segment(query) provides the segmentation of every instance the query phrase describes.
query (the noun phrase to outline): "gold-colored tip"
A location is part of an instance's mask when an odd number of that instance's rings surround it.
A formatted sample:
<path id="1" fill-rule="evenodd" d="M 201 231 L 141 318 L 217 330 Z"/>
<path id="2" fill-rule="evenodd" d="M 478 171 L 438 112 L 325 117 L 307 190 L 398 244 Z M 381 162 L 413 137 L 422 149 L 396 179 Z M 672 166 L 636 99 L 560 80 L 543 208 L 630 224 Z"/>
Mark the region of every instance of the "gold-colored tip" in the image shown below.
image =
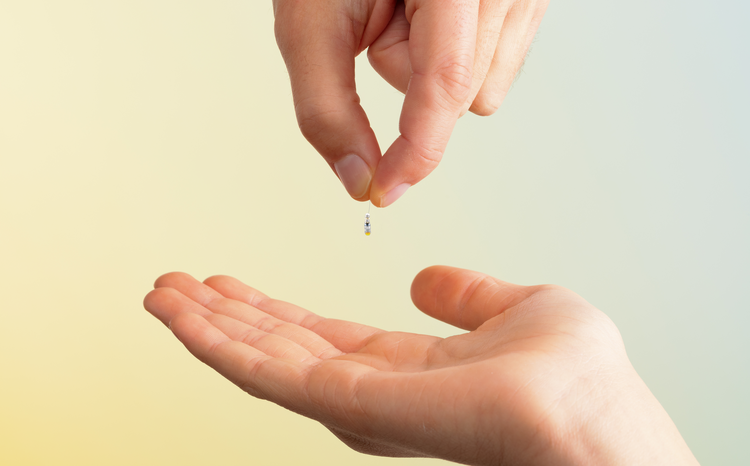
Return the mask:
<path id="1" fill-rule="evenodd" d="M 365 232 L 365 235 L 368 236 L 372 233 L 369 232 Z"/>

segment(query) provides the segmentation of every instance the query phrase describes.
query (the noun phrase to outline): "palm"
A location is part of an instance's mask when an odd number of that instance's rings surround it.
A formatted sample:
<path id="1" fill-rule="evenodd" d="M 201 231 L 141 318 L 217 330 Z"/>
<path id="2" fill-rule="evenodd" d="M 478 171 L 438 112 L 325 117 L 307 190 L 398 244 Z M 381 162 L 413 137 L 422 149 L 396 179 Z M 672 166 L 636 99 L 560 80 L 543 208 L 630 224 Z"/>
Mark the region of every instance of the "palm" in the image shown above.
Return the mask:
<path id="1" fill-rule="evenodd" d="M 432 268 L 419 275 L 412 289 L 413 301 L 426 313 L 471 332 L 444 339 L 430 336 L 384 331 L 350 322 L 323 318 L 291 304 L 272 299 L 230 277 L 212 277 L 203 284 L 184 274 L 169 274 L 160 278 L 145 302 L 147 309 L 171 327 L 192 353 L 252 395 L 272 401 L 323 423 L 349 446 L 363 452 L 391 456 L 435 456 L 467 462 L 482 461 L 477 452 L 488 452 L 486 440 L 501 438 L 530 448 L 552 428 L 558 399 L 563 391 L 574 389 L 576 381 L 582 376 L 578 362 L 594 357 L 591 342 L 611 337 L 612 328 L 607 319 L 575 294 L 556 287 L 519 287 L 458 269 Z M 489 454 L 494 458 L 515 455 L 500 443 Z M 452 439 L 435 443 L 434 438 Z"/>

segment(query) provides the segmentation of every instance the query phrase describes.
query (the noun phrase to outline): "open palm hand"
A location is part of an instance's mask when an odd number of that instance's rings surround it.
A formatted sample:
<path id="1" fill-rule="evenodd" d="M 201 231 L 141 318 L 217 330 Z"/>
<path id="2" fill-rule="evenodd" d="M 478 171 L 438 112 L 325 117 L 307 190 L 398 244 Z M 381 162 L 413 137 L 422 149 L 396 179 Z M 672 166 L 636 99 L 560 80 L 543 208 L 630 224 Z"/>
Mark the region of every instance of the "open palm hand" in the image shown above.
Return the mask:
<path id="1" fill-rule="evenodd" d="M 360 452 L 385 456 L 432 456 L 470 464 L 564 463 L 585 456 L 593 447 L 582 440 L 585 429 L 593 429 L 603 408 L 611 405 L 605 388 L 609 385 L 628 387 L 639 394 L 644 387 L 630 365 L 617 329 L 607 317 L 570 290 L 554 286 L 516 286 L 476 272 L 439 266 L 422 271 L 412 283 L 412 300 L 424 313 L 470 332 L 447 338 L 381 330 L 350 322 L 324 318 L 292 304 L 273 299 L 229 276 L 214 276 L 202 283 L 181 272 L 162 275 L 145 299 L 145 307 L 170 328 L 190 352 L 251 395 L 263 398 L 322 423 L 346 444 Z"/>

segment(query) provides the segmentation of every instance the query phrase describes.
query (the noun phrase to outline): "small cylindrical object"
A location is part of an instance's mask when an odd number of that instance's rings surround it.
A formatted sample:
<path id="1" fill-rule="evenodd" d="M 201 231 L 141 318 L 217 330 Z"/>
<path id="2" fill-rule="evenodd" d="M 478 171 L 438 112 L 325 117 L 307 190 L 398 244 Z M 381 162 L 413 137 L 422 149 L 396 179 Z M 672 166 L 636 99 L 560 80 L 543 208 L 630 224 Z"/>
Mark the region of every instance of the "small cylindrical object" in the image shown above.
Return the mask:
<path id="1" fill-rule="evenodd" d="M 367 212 L 365 216 L 365 220 L 364 229 L 365 235 L 369 236 L 371 233 L 370 214 L 368 213 Z"/>

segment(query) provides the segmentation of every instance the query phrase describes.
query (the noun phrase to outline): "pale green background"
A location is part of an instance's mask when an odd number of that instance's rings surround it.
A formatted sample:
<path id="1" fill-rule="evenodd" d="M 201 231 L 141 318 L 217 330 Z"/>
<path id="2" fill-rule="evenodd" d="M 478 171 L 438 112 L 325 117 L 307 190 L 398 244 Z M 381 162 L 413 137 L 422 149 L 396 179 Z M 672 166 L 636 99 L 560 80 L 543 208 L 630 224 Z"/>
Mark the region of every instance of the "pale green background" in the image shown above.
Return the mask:
<path id="1" fill-rule="evenodd" d="M 522 74 L 495 117 L 468 116 L 459 121 L 441 166 L 391 208 L 373 211 L 373 236 L 361 235 L 365 206 L 349 199 L 328 167 L 298 133 L 287 76 L 273 39 L 271 1 L 0 1 L 0 422 L 0 465 L 60 465 L 435 464 L 435 460 L 394 460 L 366 457 L 348 450 L 321 426 L 246 395 L 191 357 L 164 327 L 142 310 L 141 299 L 159 274 L 178 269 L 202 278 L 215 273 L 232 274 L 265 292 L 321 313 L 393 329 L 448 335 L 455 331 L 420 314 L 409 301 L 409 282 L 420 269 L 433 264 L 459 265 L 522 284 L 557 283 L 573 289 L 607 313 L 619 326 L 636 369 L 668 411 L 702 464 L 748 465 L 750 274 L 749 27 L 747 1 L 552 2 Z M 383 147 L 396 136 L 401 95 L 386 85 L 359 59 L 359 88 Z"/>

